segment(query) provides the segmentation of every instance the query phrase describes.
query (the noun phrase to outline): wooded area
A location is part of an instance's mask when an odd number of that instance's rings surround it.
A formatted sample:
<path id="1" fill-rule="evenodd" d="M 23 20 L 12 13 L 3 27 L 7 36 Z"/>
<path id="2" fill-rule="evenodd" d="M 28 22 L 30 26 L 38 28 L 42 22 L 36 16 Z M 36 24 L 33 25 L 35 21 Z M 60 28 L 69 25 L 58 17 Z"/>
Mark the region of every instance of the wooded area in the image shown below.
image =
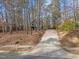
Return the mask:
<path id="1" fill-rule="evenodd" d="M 59 37 L 62 37 L 60 41 L 61 43 L 64 42 L 62 45 L 65 44 L 66 46 L 66 43 L 71 44 L 68 42 L 70 41 L 65 41 L 68 37 L 68 39 L 69 40 L 69 37 L 71 37 L 73 36 L 74 38 L 76 34 L 77 39 L 78 37 L 79 39 L 77 31 L 78 33 L 79 31 L 79 0 L 0 0 L 0 40 L 4 40 L 0 42 L 1 45 L 3 42 L 3 45 L 9 44 L 11 43 L 12 44 L 23 44 L 27 43 L 28 44 L 27 42 L 31 42 L 35 44 L 39 42 L 37 41 L 41 41 L 38 39 L 44 34 L 45 30 L 50 29 L 55 29 L 58 33 Z M 71 35 L 69 36 L 69 34 L 74 33 L 75 31 L 75 34 Z M 4 42 L 8 42 L 5 44 L 4 43 Z M 27 35 L 27 39 L 26 37 Z M 12 38 L 13 36 L 13 40 Z M 76 40 L 78 41 L 79 41 L 79 40 Z M 71 43 L 73 43 L 72 41 Z"/>
<path id="2" fill-rule="evenodd" d="M 32 30 L 37 30 L 44 29 L 53 28 L 59 24 L 64 22 L 64 20 L 69 19 L 74 19 L 74 21 L 78 23 L 77 20 L 78 22 L 78 17 L 79 13 L 78 9 L 79 9 L 78 3 L 79 1 L 77 0 L 72 0 L 69 4 L 67 1 L 63 0 L 55 0 L 51 1 L 51 3 L 47 5 L 46 4 L 46 0 L 41 0 L 43 1 L 39 0 L 32 0 L 34 1 L 28 0 L 15 0 L 17 1 L 11 0 L 0 0 L 0 30 L 4 32 L 20 31 L 23 30 L 23 31 L 27 31 L 28 34 L 28 31 L 31 31 L 32 34 Z"/>
<path id="3" fill-rule="evenodd" d="M 43 0 L 32 0 L 34 1 L 28 0 L 15 0 L 17 1 L 13 0 L 0 0 L 0 30 L 4 32 L 9 32 L 18 31 L 22 31 L 22 30 L 27 32 L 27 35 L 29 30 L 32 34 L 33 29 L 34 30 L 37 30 L 35 31 L 48 28 L 47 26 L 48 26 L 47 22 L 48 24 L 48 19 L 46 19 L 48 15 L 46 13 L 48 12 L 46 11 L 45 15 L 46 14 L 45 16 L 41 14 L 45 14 L 43 13 L 41 12 L 43 12 L 45 8 L 44 9 L 45 1 Z"/>

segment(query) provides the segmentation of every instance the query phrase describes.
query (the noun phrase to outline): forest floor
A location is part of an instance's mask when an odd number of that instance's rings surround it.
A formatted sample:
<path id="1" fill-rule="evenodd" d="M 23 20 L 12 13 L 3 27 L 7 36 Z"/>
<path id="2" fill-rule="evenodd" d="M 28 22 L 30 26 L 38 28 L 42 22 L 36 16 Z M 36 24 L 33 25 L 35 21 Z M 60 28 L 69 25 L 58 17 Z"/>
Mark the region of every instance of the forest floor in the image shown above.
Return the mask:
<path id="1" fill-rule="evenodd" d="M 63 37 L 67 34 L 69 33 L 66 31 L 62 31 L 58 30 L 58 35 L 60 39 L 58 40 L 62 40 Z"/>
<path id="2" fill-rule="evenodd" d="M 63 47 L 69 51 L 76 54 L 79 54 L 79 29 L 75 30 L 72 30 L 68 32 L 69 31 L 59 31 L 60 43 L 61 41 L 62 47 Z M 72 49 L 72 50 L 71 51 L 71 49 Z"/>
<path id="3" fill-rule="evenodd" d="M 23 50 L 24 51 L 24 50 L 31 50 L 32 48 L 31 47 L 37 45 L 41 39 L 41 36 L 44 34 L 44 30 L 40 30 L 40 31 L 33 31 L 33 33 L 31 34 L 30 33 L 27 35 L 27 32 L 24 32 L 25 31 L 13 32 L 13 33 L 0 33 L 0 50 L 9 50 L 10 51 L 11 50 L 11 51 L 15 51 L 17 49 L 17 50 Z M 22 47 L 27 47 L 23 49 Z M 18 46 L 21 46 L 19 49 Z M 12 47 L 13 46 L 13 47 Z M 14 48 L 15 47 L 15 48 Z M 28 47 L 28 48 L 27 48 Z"/>
<path id="4" fill-rule="evenodd" d="M 41 40 L 37 46 L 35 46 L 35 48 L 29 52 L 24 51 L 19 53 L 17 52 L 12 51 L 6 52 L 5 51 L 1 52 L 0 53 L 0 59 L 79 59 L 79 55 L 74 54 L 70 53 L 63 49 L 60 45 L 58 34 L 56 30 L 49 30 L 45 31 L 45 32 L 42 38 L 41 39 Z"/>

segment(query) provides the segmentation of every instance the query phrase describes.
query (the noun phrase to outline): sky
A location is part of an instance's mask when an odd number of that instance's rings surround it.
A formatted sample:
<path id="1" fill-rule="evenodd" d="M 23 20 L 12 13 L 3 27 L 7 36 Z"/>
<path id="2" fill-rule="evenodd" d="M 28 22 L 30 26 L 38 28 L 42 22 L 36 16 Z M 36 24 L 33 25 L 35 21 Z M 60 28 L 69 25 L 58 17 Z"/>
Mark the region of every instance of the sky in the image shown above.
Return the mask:
<path id="1" fill-rule="evenodd" d="M 45 5 L 49 5 L 52 2 L 52 0 L 45 0 L 46 2 L 45 2 Z M 70 6 L 71 5 L 72 0 L 65 0 L 68 6 Z M 64 5 L 63 3 L 60 4 L 60 8 L 62 8 L 62 10 Z M 29 0 L 31 2 L 31 4 L 34 2 L 34 0 Z M 1 5 L 0 5 L 1 6 Z M 0 9 L 1 9 L 1 8 Z M 4 10 L 4 9 L 3 9 Z M 1 10 L 0 11 L 1 11 Z"/>
<path id="2" fill-rule="evenodd" d="M 47 3 L 45 4 L 48 5 L 50 4 L 52 0 L 46 0 Z"/>

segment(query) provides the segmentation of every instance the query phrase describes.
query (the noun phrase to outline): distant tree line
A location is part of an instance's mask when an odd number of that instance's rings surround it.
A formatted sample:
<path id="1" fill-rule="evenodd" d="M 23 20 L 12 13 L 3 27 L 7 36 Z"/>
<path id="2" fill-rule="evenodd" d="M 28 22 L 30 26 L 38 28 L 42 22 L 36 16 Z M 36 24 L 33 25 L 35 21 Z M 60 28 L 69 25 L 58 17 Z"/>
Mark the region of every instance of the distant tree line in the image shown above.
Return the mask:
<path id="1" fill-rule="evenodd" d="M 46 0 L 0 0 L 0 30 L 4 31 L 2 32 L 8 32 L 19 31 L 23 30 L 21 31 L 26 31 L 28 35 L 28 32 L 31 32 L 31 34 L 33 30 L 38 31 L 42 29 L 54 28 L 59 24 L 65 22 L 63 21 L 70 18 L 74 18 L 75 22 L 78 23 L 79 21 L 78 22 L 79 16 L 79 1 L 77 0 L 66 0 L 68 1 L 64 0 L 52 0 L 50 4 L 46 5 Z"/>
<path id="2" fill-rule="evenodd" d="M 42 7 L 44 4 L 45 3 L 44 0 L 0 0 L 0 31 L 2 29 L 3 32 L 9 32 L 18 31 L 22 30 L 27 32 L 27 35 L 30 30 L 31 34 L 33 30 L 39 31 L 38 30 L 44 29 L 44 22 L 43 24 L 44 20 L 43 22 L 44 17 L 41 17 L 42 9 Z"/>

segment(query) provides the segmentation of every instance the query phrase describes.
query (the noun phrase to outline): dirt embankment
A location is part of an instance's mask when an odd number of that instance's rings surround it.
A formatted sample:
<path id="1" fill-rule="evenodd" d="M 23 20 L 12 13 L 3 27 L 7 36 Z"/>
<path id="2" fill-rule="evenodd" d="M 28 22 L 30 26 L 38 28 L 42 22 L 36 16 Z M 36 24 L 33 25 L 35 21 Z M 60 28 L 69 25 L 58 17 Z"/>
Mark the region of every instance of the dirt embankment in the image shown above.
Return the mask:
<path id="1" fill-rule="evenodd" d="M 78 30 L 74 30 L 67 32 L 62 32 L 64 31 L 59 32 L 60 39 L 61 45 L 64 49 L 70 52 L 77 54 L 79 54 L 79 28 Z"/>
<path id="2" fill-rule="evenodd" d="M 23 31 L 19 31 L 19 32 L 13 32 L 13 33 L 0 33 L 0 46 L 5 46 L 5 45 L 19 45 L 20 46 L 20 45 L 31 45 L 34 46 L 37 45 L 40 41 L 42 36 L 44 34 L 45 31 L 44 30 L 40 30 L 40 31 L 33 31 L 33 33 L 31 34 L 30 33 L 27 35 L 27 33 Z M 0 48 L 0 50 L 7 50 L 11 48 L 5 48 L 5 49 L 4 48 Z M 15 50 L 15 48 L 13 48 Z M 12 49 L 12 48 L 11 49 Z M 27 49 L 26 50 L 27 50 Z"/>

